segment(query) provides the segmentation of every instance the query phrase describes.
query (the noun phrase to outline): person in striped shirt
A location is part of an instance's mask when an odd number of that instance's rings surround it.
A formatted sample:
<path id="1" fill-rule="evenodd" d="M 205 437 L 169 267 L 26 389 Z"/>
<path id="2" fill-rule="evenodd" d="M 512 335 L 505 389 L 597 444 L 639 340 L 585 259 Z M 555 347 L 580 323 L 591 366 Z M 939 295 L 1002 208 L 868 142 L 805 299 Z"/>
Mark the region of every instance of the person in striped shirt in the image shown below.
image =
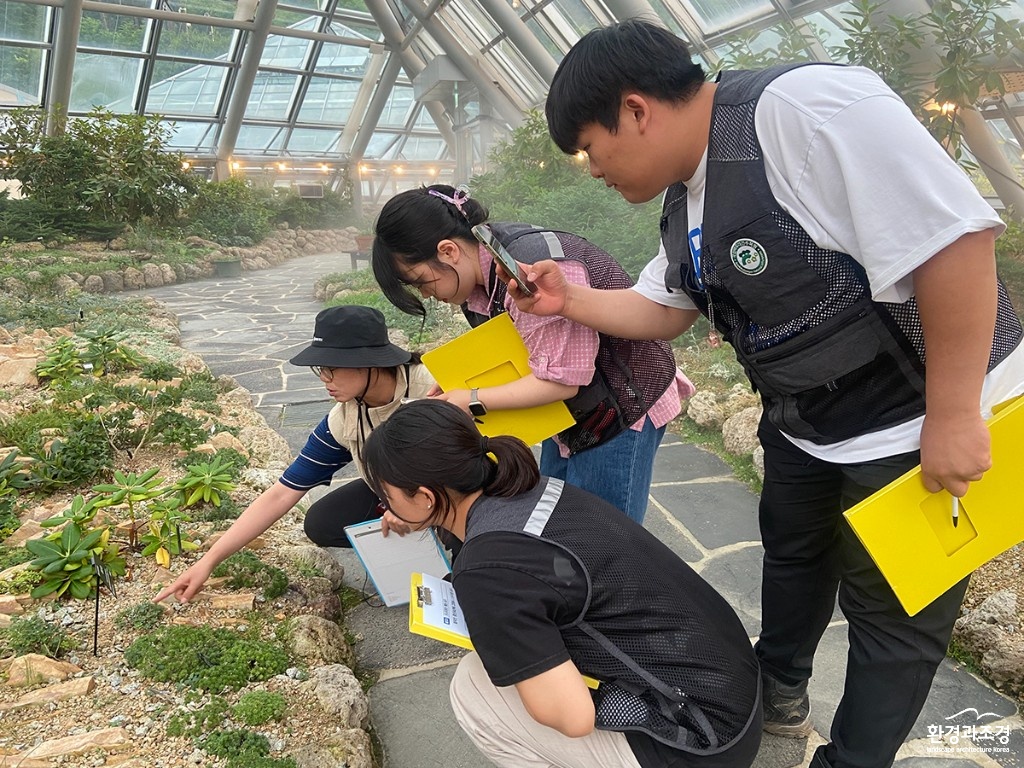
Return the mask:
<path id="1" fill-rule="evenodd" d="M 302 450 L 278 481 L 256 498 L 206 554 L 155 597 L 158 602 L 173 594 L 180 602 L 186 602 L 199 592 L 218 564 L 257 537 L 291 510 L 311 489 L 319 485 L 329 485 L 336 472 L 353 462 L 361 477 L 334 489 L 310 506 L 304 524 L 306 535 L 318 546 L 350 547 L 343 527 L 383 516 L 384 535 L 393 532 L 403 536 L 410 527 L 386 511 L 363 478 L 362 447 L 369 433 L 391 415 L 404 401 L 426 397 L 435 383 L 416 353 L 409 352 L 389 342 L 385 319 L 378 310 L 363 306 L 339 306 L 326 309 L 317 314 L 312 343 L 289 361 L 294 365 L 311 367 L 336 404 L 313 431 Z"/>

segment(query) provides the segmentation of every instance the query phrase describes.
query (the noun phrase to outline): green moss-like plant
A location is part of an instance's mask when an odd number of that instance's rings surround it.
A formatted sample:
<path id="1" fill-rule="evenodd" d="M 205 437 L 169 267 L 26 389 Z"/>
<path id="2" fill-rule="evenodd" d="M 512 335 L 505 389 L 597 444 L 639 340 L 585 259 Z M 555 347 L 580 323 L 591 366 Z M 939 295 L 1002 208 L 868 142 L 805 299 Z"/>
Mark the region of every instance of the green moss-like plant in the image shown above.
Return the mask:
<path id="1" fill-rule="evenodd" d="M 230 708 L 225 699 L 219 696 L 213 696 L 210 701 L 198 710 L 181 712 L 171 717 L 166 730 L 169 736 L 189 736 L 196 739 L 207 733 L 221 728 Z"/>
<path id="2" fill-rule="evenodd" d="M 286 708 L 286 700 L 281 694 L 265 691 L 252 691 L 243 694 L 232 710 L 232 717 L 248 726 L 258 726 L 273 720 L 280 720 L 284 715 Z"/>
<path id="3" fill-rule="evenodd" d="M 32 560 L 34 556 L 25 548 L 20 546 L 16 547 L 0 544 L 0 570 L 5 570 L 13 566 Z M 2 531 L 3 525 L 3 518 L 0 514 L 0 531 Z"/>
<path id="4" fill-rule="evenodd" d="M 251 550 L 241 550 L 225 560 L 211 573 L 215 577 L 230 576 L 227 585 L 233 589 L 260 588 L 267 599 L 273 599 L 284 594 L 288 584 L 288 578 L 284 571 L 263 562 Z"/>
<path id="5" fill-rule="evenodd" d="M 210 755 L 227 758 L 258 757 L 264 757 L 268 755 L 270 750 L 267 737 L 247 729 L 217 730 L 210 733 L 204 738 L 199 741 L 199 746 Z"/>
<path id="6" fill-rule="evenodd" d="M 26 569 L 15 574 L 9 578 L 4 580 L 0 580 L 0 594 L 16 595 L 29 594 L 42 580 L 42 574 L 38 571 L 31 569 Z"/>
<path id="7" fill-rule="evenodd" d="M 62 627 L 47 621 L 36 615 L 25 617 L 16 617 L 9 627 L 0 631 L 0 644 L 18 655 L 35 653 L 57 658 L 75 647 L 75 642 Z"/>
<path id="8" fill-rule="evenodd" d="M 131 629 L 142 631 L 150 630 L 156 626 L 162 621 L 164 614 L 164 609 L 160 606 L 149 601 L 145 601 L 122 609 L 114 616 L 114 625 L 123 631 Z"/>
<path id="9" fill-rule="evenodd" d="M 290 757 L 282 758 L 275 758 L 263 756 L 256 757 L 250 754 L 237 757 L 229 758 L 225 768 L 296 768 L 296 763 L 294 759 Z"/>
<path id="10" fill-rule="evenodd" d="M 183 626 L 161 627 L 134 642 L 125 652 L 125 661 L 147 677 L 159 681 L 181 683 L 209 691 L 221 691 L 225 689 L 238 689 L 250 682 L 261 681 L 284 672 L 289 662 L 288 654 L 280 643 L 261 640 L 250 633 L 242 634 L 225 629 Z"/>

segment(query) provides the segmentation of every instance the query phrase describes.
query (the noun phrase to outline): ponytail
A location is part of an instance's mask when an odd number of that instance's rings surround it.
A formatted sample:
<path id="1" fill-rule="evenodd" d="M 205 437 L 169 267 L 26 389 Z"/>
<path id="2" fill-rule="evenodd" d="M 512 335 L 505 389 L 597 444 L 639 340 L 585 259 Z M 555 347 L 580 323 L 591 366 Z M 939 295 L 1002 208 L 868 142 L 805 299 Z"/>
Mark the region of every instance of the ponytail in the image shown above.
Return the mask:
<path id="1" fill-rule="evenodd" d="M 539 482 L 540 474 L 536 460 L 530 448 L 520 439 L 510 436 L 498 436 L 491 438 L 482 438 L 483 450 L 497 457 L 495 469 L 489 482 L 483 489 L 485 494 L 490 496 L 509 497 L 521 494 L 532 488 Z"/>

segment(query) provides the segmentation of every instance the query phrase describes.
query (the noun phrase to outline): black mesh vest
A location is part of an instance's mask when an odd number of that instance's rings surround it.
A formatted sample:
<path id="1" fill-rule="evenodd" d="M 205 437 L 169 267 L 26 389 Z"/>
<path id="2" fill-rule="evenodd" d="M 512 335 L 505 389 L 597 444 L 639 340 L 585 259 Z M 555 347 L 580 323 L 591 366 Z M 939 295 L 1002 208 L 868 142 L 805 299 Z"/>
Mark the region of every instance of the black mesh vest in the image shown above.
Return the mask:
<path id="1" fill-rule="evenodd" d="M 654 536 L 603 500 L 554 478 L 543 477 L 536 488 L 513 498 L 480 497 L 469 514 L 464 548 L 454 567 L 454 585 L 458 591 L 461 563 L 492 560 L 484 549 L 478 557 L 475 547 L 486 547 L 486 534 L 498 531 L 532 536 L 554 544 L 573 565 L 574 578 L 587 580 L 586 605 L 574 621 L 558 628 L 571 658 L 581 672 L 602 681 L 594 696 L 597 729 L 640 732 L 677 749 L 702 755 L 724 752 L 746 733 L 759 708 L 759 668 L 745 629 L 726 600 Z M 561 574 L 569 569 L 555 565 L 553 571 Z"/>
<path id="2" fill-rule="evenodd" d="M 558 436 L 573 454 L 607 441 L 639 420 L 665 392 L 674 380 L 676 369 L 675 359 L 669 344 L 661 340 L 635 341 L 600 334 L 594 379 L 566 403 L 577 423 Z M 568 233 L 544 230 L 521 224 L 489 224 L 492 232 L 519 262 L 530 264 L 547 259 L 578 261 L 587 271 L 592 287 L 600 289 L 622 289 L 631 287 L 634 283 L 616 261 L 585 239 Z M 506 286 L 495 276 L 493 266 L 487 284 L 494 287 L 489 316 L 462 309 L 470 324 L 475 327 L 505 311 Z"/>
<path id="3" fill-rule="evenodd" d="M 776 77 L 799 65 L 785 65 L 760 71 L 722 72 L 714 98 L 709 140 L 702 238 L 700 288 L 689 247 L 685 185 L 677 182 L 666 192 L 661 227 L 669 262 L 665 283 L 670 290 L 683 289 L 705 315 L 712 314 L 717 328 L 732 345 L 753 386 L 760 393 L 768 420 L 787 434 L 825 445 L 906 422 L 924 413 L 924 339 L 916 302 L 886 303 L 872 301 L 864 269 L 849 255 L 819 248 L 789 214 L 780 207 L 770 190 L 755 126 L 755 109 L 763 89 Z M 1022 340 L 1021 326 L 1001 281 L 998 288 L 998 312 L 988 371 L 998 364 Z"/>

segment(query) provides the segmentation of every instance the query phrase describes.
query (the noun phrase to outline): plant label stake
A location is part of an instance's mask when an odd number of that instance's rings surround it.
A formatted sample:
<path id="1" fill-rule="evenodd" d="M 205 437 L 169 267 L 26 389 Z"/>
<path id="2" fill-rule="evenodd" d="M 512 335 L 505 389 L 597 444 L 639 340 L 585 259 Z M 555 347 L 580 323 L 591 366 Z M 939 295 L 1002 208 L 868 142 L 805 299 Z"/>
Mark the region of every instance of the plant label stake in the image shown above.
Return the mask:
<path id="1" fill-rule="evenodd" d="M 105 586 L 110 592 L 112 596 L 116 599 L 116 589 L 113 578 L 109 568 L 102 562 L 96 553 L 91 554 L 91 561 L 95 571 L 96 577 L 96 592 L 94 606 L 94 648 L 93 652 L 94 656 L 98 656 L 98 632 L 100 599 L 101 587 Z"/>

